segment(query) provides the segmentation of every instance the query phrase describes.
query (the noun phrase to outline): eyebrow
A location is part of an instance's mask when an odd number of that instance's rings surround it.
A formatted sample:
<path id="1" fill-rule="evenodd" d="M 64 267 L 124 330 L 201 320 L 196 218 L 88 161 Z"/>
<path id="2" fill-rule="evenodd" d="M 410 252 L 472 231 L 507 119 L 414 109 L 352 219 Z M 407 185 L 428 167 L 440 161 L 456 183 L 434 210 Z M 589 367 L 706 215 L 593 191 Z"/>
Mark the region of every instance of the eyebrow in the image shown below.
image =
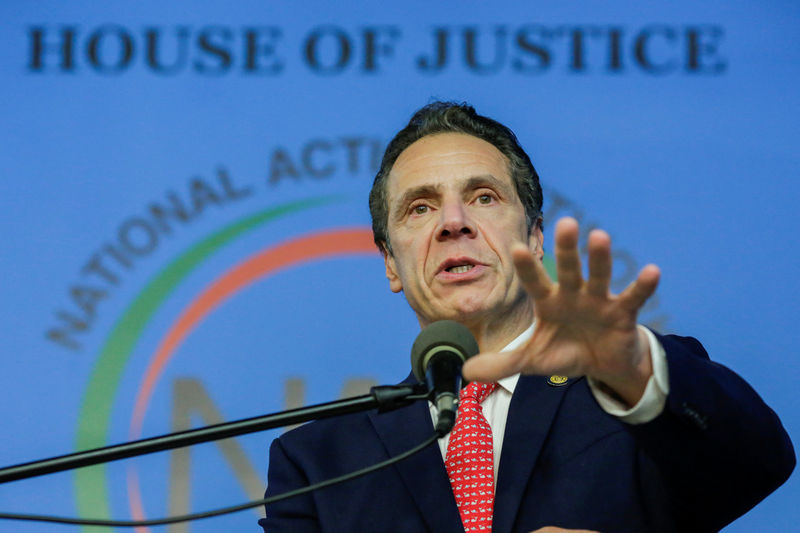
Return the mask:
<path id="1" fill-rule="evenodd" d="M 496 190 L 504 197 L 509 198 L 513 195 L 513 191 L 509 186 L 509 185 L 492 175 L 488 174 L 487 175 L 473 176 L 468 179 L 465 184 L 465 190 L 470 191 L 482 187 L 488 187 Z"/>
<path id="2" fill-rule="evenodd" d="M 394 204 L 394 219 L 401 219 L 406 210 L 406 207 L 414 200 L 421 197 L 428 197 L 440 194 L 441 186 L 428 184 L 419 186 L 406 190 L 403 194 Z"/>

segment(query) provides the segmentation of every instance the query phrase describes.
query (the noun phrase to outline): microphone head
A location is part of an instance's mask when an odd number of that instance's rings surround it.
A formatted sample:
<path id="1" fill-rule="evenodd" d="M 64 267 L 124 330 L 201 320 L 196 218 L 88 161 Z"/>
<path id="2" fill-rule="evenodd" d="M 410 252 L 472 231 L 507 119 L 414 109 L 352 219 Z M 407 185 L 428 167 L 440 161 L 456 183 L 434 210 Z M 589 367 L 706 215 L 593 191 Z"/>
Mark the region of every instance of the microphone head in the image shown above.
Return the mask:
<path id="1" fill-rule="evenodd" d="M 444 350 L 455 353 L 465 361 L 479 352 L 477 341 L 467 327 L 457 322 L 450 320 L 441 320 L 430 324 L 421 331 L 413 344 L 411 352 L 411 365 L 414 374 L 419 381 L 425 382 L 426 367 L 431 357 L 440 351 Z"/>

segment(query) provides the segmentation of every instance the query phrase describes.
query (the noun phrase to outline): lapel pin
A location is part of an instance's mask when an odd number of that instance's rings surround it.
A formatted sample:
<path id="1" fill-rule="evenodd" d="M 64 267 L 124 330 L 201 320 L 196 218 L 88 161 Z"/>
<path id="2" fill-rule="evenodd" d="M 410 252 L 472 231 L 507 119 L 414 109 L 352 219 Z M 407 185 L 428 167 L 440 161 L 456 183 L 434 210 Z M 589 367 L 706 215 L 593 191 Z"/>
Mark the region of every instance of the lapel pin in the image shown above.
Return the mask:
<path id="1" fill-rule="evenodd" d="M 568 376 L 556 375 L 551 375 L 547 380 L 547 384 L 554 387 L 559 387 L 567 384 L 568 380 Z"/>

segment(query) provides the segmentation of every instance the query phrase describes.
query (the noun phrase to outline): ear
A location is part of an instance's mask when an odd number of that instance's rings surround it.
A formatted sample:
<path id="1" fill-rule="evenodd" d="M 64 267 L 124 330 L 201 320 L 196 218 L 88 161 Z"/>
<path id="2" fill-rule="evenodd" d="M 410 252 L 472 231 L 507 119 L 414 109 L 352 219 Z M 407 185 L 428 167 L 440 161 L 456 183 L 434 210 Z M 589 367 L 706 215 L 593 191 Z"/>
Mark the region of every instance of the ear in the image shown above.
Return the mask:
<path id="1" fill-rule="evenodd" d="M 543 246 L 543 234 L 540 223 L 536 223 L 532 231 L 529 232 L 528 243 L 531 253 L 541 261 L 543 258 L 544 253 Z"/>
<path id="2" fill-rule="evenodd" d="M 384 248 L 382 251 L 383 258 L 385 263 L 386 271 L 386 276 L 390 284 L 390 290 L 395 293 L 398 293 L 402 291 L 402 283 L 398 274 L 396 263 L 392 255 Z"/>

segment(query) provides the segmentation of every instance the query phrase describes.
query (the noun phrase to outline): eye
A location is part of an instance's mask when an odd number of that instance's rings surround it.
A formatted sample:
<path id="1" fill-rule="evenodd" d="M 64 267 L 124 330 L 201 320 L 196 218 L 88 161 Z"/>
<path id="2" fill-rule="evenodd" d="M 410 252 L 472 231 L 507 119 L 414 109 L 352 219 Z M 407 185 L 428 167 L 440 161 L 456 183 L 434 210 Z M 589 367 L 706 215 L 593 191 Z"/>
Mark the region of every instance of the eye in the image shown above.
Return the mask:
<path id="1" fill-rule="evenodd" d="M 423 204 L 419 204 L 414 206 L 411 208 L 412 213 L 416 215 L 420 215 L 424 214 L 428 212 L 428 206 Z"/>
<path id="2" fill-rule="evenodd" d="M 489 194 L 482 194 L 477 197 L 477 201 L 479 204 L 486 205 L 492 203 L 493 199 L 493 197 Z"/>

